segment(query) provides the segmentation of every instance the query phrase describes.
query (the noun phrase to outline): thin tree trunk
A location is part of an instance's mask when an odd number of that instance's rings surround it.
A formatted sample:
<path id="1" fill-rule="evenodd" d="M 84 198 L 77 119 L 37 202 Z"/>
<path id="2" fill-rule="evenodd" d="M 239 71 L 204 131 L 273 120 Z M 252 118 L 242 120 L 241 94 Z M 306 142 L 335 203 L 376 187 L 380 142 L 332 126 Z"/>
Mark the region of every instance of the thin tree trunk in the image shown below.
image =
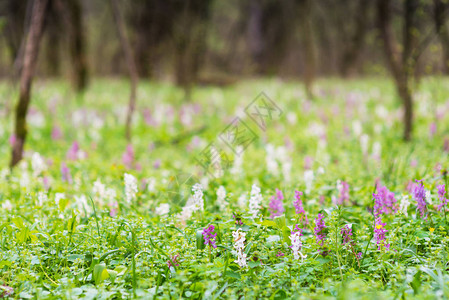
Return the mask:
<path id="1" fill-rule="evenodd" d="M 348 77 L 355 73 L 355 66 L 363 48 L 363 43 L 365 39 L 368 19 L 368 13 L 370 1 L 363 0 L 359 0 L 358 7 L 356 14 L 356 19 L 354 24 L 355 30 L 353 36 L 350 37 L 349 45 L 346 47 L 344 47 L 344 53 L 342 59 L 342 67 L 341 71 L 343 76 Z"/>
<path id="2" fill-rule="evenodd" d="M 128 141 L 132 140 L 131 139 L 131 130 L 132 116 L 135 109 L 136 101 L 136 93 L 138 78 L 137 69 L 134 60 L 131 47 L 126 35 L 125 27 L 119 8 L 117 0 L 110 0 L 112 10 L 120 41 L 125 57 L 131 81 L 131 91 L 130 95 L 127 115 L 126 120 L 126 124 L 125 135 Z"/>
<path id="3" fill-rule="evenodd" d="M 82 6 L 79 0 L 68 0 L 68 10 L 70 17 L 71 24 L 70 37 L 70 54 L 72 59 L 74 74 L 74 86 L 77 92 L 82 92 L 86 89 L 88 82 L 88 71 L 86 54 L 85 45 L 85 39 L 83 31 L 82 14 Z"/>
<path id="4" fill-rule="evenodd" d="M 434 0 L 434 18 L 435 28 L 438 35 L 442 47 L 443 57 L 443 70 L 444 74 L 449 75 L 449 32 L 447 26 L 446 13 L 449 8 L 449 4 L 445 1 L 439 0 Z"/>
<path id="5" fill-rule="evenodd" d="M 16 108 L 15 125 L 15 141 L 12 147 L 12 157 L 10 165 L 12 169 L 22 158 L 24 145 L 27 133 L 26 122 L 27 113 L 30 100 L 32 81 L 36 65 L 40 41 L 42 35 L 43 25 L 47 2 L 47 0 L 35 0 L 33 6 L 29 31 L 26 42 L 24 57 L 24 62 L 20 80 L 20 88 L 19 101 Z"/>
<path id="6" fill-rule="evenodd" d="M 307 95 L 310 99 L 314 98 L 313 89 L 313 83 L 315 79 L 315 69 L 316 65 L 315 60 L 315 52 L 311 20 L 311 12 L 312 0 L 300 0 L 300 8 L 301 12 L 300 19 L 301 30 L 303 35 L 304 51 L 304 82 Z"/>

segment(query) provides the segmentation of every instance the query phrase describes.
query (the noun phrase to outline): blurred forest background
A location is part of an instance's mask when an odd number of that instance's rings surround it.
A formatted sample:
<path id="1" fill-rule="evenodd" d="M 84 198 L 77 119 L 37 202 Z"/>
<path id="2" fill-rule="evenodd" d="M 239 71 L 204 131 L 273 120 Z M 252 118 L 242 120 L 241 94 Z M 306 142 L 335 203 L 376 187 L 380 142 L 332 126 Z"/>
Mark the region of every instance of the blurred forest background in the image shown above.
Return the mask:
<path id="1" fill-rule="evenodd" d="M 19 98 L 15 113 L 15 126 L 12 167 L 21 159 L 26 133 L 26 117 L 30 99 L 33 77 L 70 79 L 75 91 L 81 93 L 87 88 L 92 78 L 108 76 L 130 76 L 131 88 L 126 126 L 126 136 L 129 141 L 131 119 L 136 103 L 136 87 L 139 80 L 170 81 L 184 88 L 186 100 L 191 100 L 191 88 L 197 85 L 228 85 L 245 78 L 273 76 L 303 81 L 307 98 L 313 99 L 315 95 L 313 84 L 317 77 L 339 77 L 382 76 L 390 74 L 403 108 L 404 140 L 411 140 L 413 124 L 413 96 L 423 75 L 449 75 L 449 33 L 448 22 L 449 0 L 201 0 L 0 0 L 0 77 L 20 84 Z"/>
<path id="2" fill-rule="evenodd" d="M 339 76 L 382 75 L 386 73 L 385 55 L 379 17 L 380 2 L 387 2 L 394 35 L 400 40 L 404 38 L 403 23 L 407 21 L 407 2 L 416 7 L 411 26 L 415 26 L 413 34 L 427 45 L 421 52 L 415 75 L 449 73 L 449 31 L 447 27 L 447 2 L 443 0 L 392 0 L 388 1 L 366 0 L 134 0 L 118 0 L 118 4 L 140 78 L 170 80 L 182 85 L 196 82 L 224 84 L 241 77 L 265 75 L 310 79 L 320 76 Z M 37 70 L 39 77 L 66 77 L 72 79 L 76 88 L 82 90 L 92 76 L 128 75 L 126 62 L 117 32 L 110 0 L 48 0 Z M 30 25 L 33 0 L 0 0 L 0 76 L 7 77 L 20 70 L 20 52 L 23 47 L 23 38 Z"/>

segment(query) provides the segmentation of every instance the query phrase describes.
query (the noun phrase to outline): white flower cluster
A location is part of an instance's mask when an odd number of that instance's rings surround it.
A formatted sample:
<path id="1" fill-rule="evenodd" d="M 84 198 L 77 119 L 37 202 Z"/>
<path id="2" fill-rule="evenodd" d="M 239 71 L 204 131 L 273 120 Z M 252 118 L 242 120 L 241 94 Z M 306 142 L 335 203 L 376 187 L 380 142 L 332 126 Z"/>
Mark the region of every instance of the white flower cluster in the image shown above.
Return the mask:
<path id="1" fill-rule="evenodd" d="M 194 211 L 200 210 L 204 210 L 204 204 L 203 193 L 203 189 L 201 184 L 197 183 L 192 188 L 192 192 L 194 193 L 192 197 L 192 202 L 194 206 Z"/>
<path id="2" fill-rule="evenodd" d="M 217 190 L 216 195 L 217 193 L 217 202 L 221 211 L 224 211 L 226 208 L 227 204 L 225 199 L 226 197 L 226 191 L 224 187 L 224 186 L 221 185 Z"/>
<path id="3" fill-rule="evenodd" d="M 252 218 L 256 218 L 258 214 L 261 207 L 261 203 L 263 199 L 262 197 L 260 188 L 255 184 L 253 184 L 251 192 L 251 196 L 249 200 L 249 212 L 252 217 Z"/>
<path id="4" fill-rule="evenodd" d="M 408 216 L 408 208 L 410 204 L 409 197 L 409 195 L 403 195 L 400 202 L 399 211 L 400 211 L 406 216 Z"/>
<path id="5" fill-rule="evenodd" d="M 237 258 L 235 261 L 241 268 L 247 267 L 247 263 L 246 260 L 247 256 L 244 252 L 244 243 L 246 239 L 246 233 L 242 232 L 240 227 L 237 231 L 233 231 L 232 234 L 234 242 L 234 249 L 236 250 Z"/>
<path id="6" fill-rule="evenodd" d="M 304 173 L 304 180 L 306 188 L 305 191 L 306 194 L 309 194 L 312 188 L 313 183 L 314 179 L 314 171 L 312 170 L 306 170 Z"/>
<path id="7" fill-rule="evenodd" d="M 244 150 L 242 146 L 237 146 L 236 148 L 236 152 L 234 158 L 233 165 L 230 171 L 231 174 L 235 175 L 239 175 L 243 173 L 242 165 L 243 163 L 243 154 Z"/>
<path id="8" fill-rule="evenodd" d="M 100 205 L 104 205 L 105 202 L 112 203 L 115 201 L 116 197 L 116 191 L 112 188 L 107 188 L 105 184 L 102 183 L 100 179 L 97 179 L 94 183 L 92 190 L 93 196 L 94 194 L 94 200 L 100 204 Z"/>
<path id="9" fill-rule="evenodd" d="M 38 176 L 47 169 L 46 163 L 45 162 L 41 155 L 37 152 L 34 152 L 31 158 L 31 163 L 33 171 L 33 175 L 36 177 Z"/>
<path id="10" fill-rule="evenodd" d="M 170 210 L 170 205 L 167 203 L 161 203 L 157 208 L 156 206 L 155 212 L 157 215 L 164 216 L 168 215 L 168 214 Z"/>
<path id="11" fill-rule="evenodd" d="M 293 252 L 294 259 L 297 260 L 301 257 L 301 261 L 303 261 L 303 259 L 307 257 L 306 255 L 302 254 L 300 250 L 301 250 L 302 244 L 300 237 L 300 232 L 298 231 L 293 233 L 292 233 L 290 237 L 289 237 L 292 243 L 291 248 Z"/>
<path id="12" fill-rule="evenodd" d="M 137 180 L 133 175 L 126 173 L 124 174 L 125 192 L 125 197 L 127 202 L 130 203 L 131 203 L 132 200 L 136 199 L 136 195 L 138 191 L 137 184 Z"/>

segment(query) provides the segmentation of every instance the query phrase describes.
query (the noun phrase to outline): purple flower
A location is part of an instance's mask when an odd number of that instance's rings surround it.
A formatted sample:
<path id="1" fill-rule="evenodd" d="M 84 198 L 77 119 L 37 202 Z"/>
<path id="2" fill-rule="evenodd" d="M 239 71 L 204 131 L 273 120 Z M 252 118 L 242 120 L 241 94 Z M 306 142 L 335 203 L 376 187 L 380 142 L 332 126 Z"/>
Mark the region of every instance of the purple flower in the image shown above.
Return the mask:
<path id="1" fill-rule="evenodd" d="M 68 151 L 66 155 L 66 158 L 69 160 L 76 160 L 78 159 L 79 143 L 76 141 L 74 141 L 72 145 Z"/>
<path id="2" fill-rule="evenodd" d="M 167 260 L 167 264 L 170 269 L 170 267 L 179 266 L 179 262 L 178 264 L 177 259 L 179 256 L 179 254 L 175 254 L 177 255 L 172 256 L 168 262 Z"/>
<path id="3" fill-rule="evenodd" d="M 14 146 L 15 142 L 16 144 L 17 138 L 15 134 L 12 134 L 9 139 L 9 142 L 11 146 Z"/>
<path id="4" fill-rule="evenodd" d="M 449 139 L 447 136 L 444 140 L 443 148 L 446 153 L 449 152 Z"/>
<path id="5" fill-rule="evenodd" d="M 308 225 L 309 222 L 305 211 L 303 207 L 303 203 L 301 199 L 301 196 L 304 194 L 300 191 L 295 191 L 295 200 L 293 201 L 293 205 L 295 208 L 295 213 L 298 214 L 302 221 L 304 225 Z"/>
<path id="6" fill-rule="evenodd" d="M 442 211 L 440 210 L 447 205 L 448 201 L 448 199 L 444 196 L 446 195 L 445 186 L 444 184 L 437 186 L 439 199 L 441 202 L 438 206 L 438 211 Z"/>
<path id="7" fill-rule="evenodd" d="M 317 218 L 315 220 L 315 226 L 314 230 L 316 238 L 316 243 L 321 246 L 325 245 L 324 244 L 324 241 L 326 237 L 324 230 L 327 226 L 325 226 L 325 224 L 323 220 L 324 216 L 322 214 L 318 214 Z"/>
<path id="8" fill-rule="evenodd" d="M 52 140 L 58 140 L 62 138 L 62 134 L 61 129 L 57 126 L 53 126 L 52 130 L 51 135 Z"/>
<path id="9" fill-rule="evenodd" d="M 66 182 L 70 184 L 72 184 L 72 178 L 70 173 L 70 169 L 68 167 L 65 162 L 62 162 L 61 165 L 61 169 L 62 181 Z"/>
<path id="10" fill-rule="evenodd" d="M 387 187 L 383 186 L 378 186 L 377 189 L 377 194 L 373 192 L 374 204 L 374 213 L 375 217 L 377 217 L 382 214 L 392 214 L 397 212 L 397 204 L 396 206 L 397 201 L 393 192 L 389 191 Z"/>
<path id="11" fill-rule="evenodd" d="M 130 144 L 128 144 L 125 151 L 122 156 L 122 161 L 125 166 L 129 169 L 131 169 L 133 165 L 134 159 L 135 158 L 133 146 Z"/>
<path id="12" fill-rule="evenodd" d="M 280 251 L 276 254 L 276 257 L 281 257 L 285 255 L 285 254 Z"/>
<path id="13" fill-rule="evenodd" d="M 269 217 L 273 218 L 277 216 L 281 216 L 284 211 L 283 203 L 282 201 L 284 198 L 282 191 L 276 189 L 276 195 L 272 197 L 270 202 L 269 205 L 269 209 L 271 212 L 271 216 Z"/>
<path id="14" fill-rule="evenodd" d="M 362 257 L 362 252 L 358 252 L 357 254 L 357 258 L 360 260 Z"/>
<path id="15" fill-rule="evenodd" d="M 349 186 L 347 182 L 344 181 L 343 180 L 339 186 L 339 190 L 340 194 L 338 199 L 337 200 L 337 204 L 339 205 L 343 205 L 345 201 L 348 201 L 349 199 Z"/>
<path id="16" fill-rule="evenodd" d="M 3 285 L 0 285 L 0 298 L 5 298 L 12 295 L 14 293 L 14 289 L 11 287 Z"/>
<path id="17" fill-rule="evenodd" d="M 386 238 L 385 234 L 389 231 L 385 229 L 385 223 L 382 223 L 381 217 L 377 217 L 375 223 L 374 234 L 374 238 L 376 241 L 377 246 L 378 244 L 378 250 L 381 250 L 384 246 L 387 251 L 390 247 L 390 243 L 386 243 Z"/>
<path id="18" fill-rule="evenodd" d="M 216 241 L 216 236 L 217 236 L 214 232 L 215 228 L 214 225 L 209 225 L 208 227 L 204 228 L 202 233 L 205 241 L 204 244 L 214 248 L 217 248 Z"/>
<path id="19" fill-rule="evenodd" d="M 413 191 L 413 196 L 414 198 L 417 202 L 417 210 L 419 210 L 421 216 L 425 221 L 427 218 L 427 205 L 425 197 L 425 190 L 421 180 L 416 180 L 416 184 Z"/>
<path id="20" fill-rule="evenodd" d="M 436 134 L 437 130 L 437 126 L 435 122 L 433 122 L 430 124 L 429 131 L 429 135 L 432 137 Z"/>
<path id="21" fill-rule="evenodd" d="M 351 226 L 347 225 L 346 225 L 341 229 L 341 233 L 343 237 L 343 245 L 344 245 L 351 242 L 352 240 L 352 230 Z"/>

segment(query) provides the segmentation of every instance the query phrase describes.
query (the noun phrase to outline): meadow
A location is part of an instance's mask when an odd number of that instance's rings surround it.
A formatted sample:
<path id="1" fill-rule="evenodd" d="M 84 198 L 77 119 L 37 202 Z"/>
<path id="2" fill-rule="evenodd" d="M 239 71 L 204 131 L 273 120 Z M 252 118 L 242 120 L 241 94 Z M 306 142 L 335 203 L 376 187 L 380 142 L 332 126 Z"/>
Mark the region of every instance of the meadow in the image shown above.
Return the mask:
<path id="1" fill-rule="evenodd" d="M 449 81 L 442 77 L 423 78 L 415 97 L 414 139 L 407 143 L 402 140 L 402 107 L 391 81 L 385 77 L 348 80 L 327 79 L 316 82 L 316 99 L 307 100 L 302 84 L 274 79 L 247 80 L 225 88 L 206 86 L 194 88 L 190 102 L 184 101 L 182 90 L 170 84 L 140 82 L 130 142 L 126 141 L 124 128 L 129 89 L 127 81 L 118 79 L 96 80 L 83 95 L 75 95 L 66 82 L 49 80 L 35 82 L 28 120 L 28 134 L 24 160 L 12 172 L 8 167 L 12 142 L 12 105 L 6 100 L 0 106 L 0 297 L 23 299 L 199 299 L 254 299 L 259 298 L 282 299 L 442 299 L 449 298 L 449 269 L 447 203 L 449 136 Z M 17 94 L 7 81 L 0 84 L 0 99 L 17 99 Z"/>

